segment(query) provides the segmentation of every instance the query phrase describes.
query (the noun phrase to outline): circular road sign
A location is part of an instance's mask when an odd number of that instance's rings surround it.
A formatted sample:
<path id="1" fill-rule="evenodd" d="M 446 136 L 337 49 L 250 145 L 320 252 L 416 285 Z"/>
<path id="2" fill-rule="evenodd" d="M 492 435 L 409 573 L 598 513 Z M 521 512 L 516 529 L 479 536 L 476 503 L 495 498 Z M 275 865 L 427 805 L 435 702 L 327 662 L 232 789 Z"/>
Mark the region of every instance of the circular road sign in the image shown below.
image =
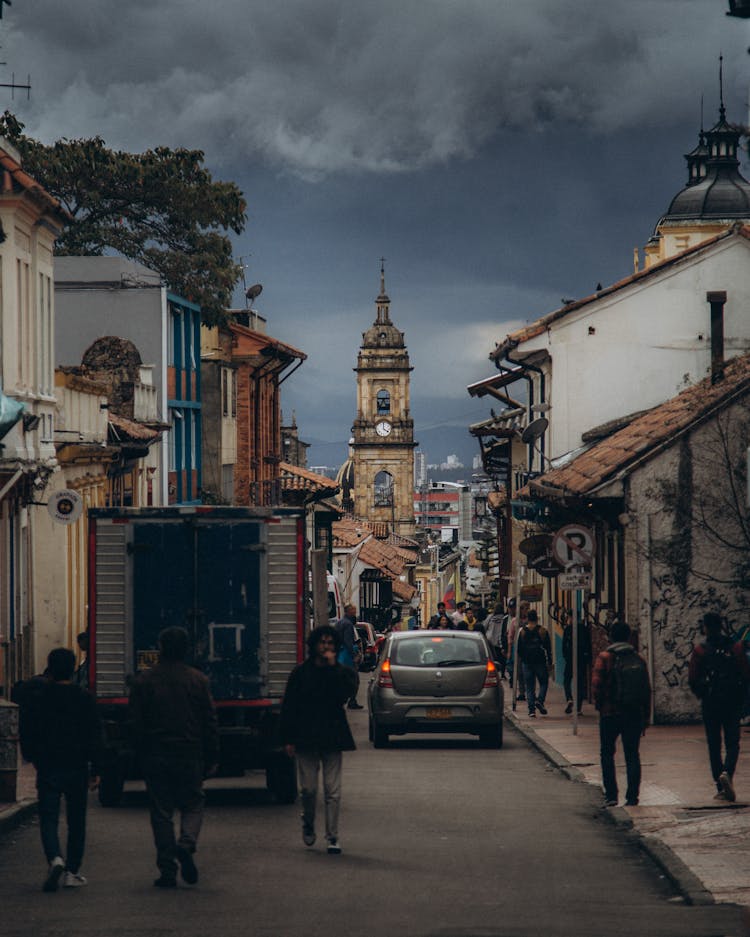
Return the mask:
<path id="1" fill-rule="evenodd" d="M 554 556 L 563 567 L 580 566 L 587 567 L 591 566 L 594 550 L 594 539 L 593 532 L 587 527 L 576 524 L 568 524 L 559 529 L 553 537 L 552 547 Z"/>
<path id="2" fill-rule="evenodd" d="M 74 523 L 79 519 L 83 511 L 83 501 L 81 495 L 75 490 L 64 489 L 53 493 L 49 498 L 47 508 L 49 514 L 55 522 L 67 525 Z"/>

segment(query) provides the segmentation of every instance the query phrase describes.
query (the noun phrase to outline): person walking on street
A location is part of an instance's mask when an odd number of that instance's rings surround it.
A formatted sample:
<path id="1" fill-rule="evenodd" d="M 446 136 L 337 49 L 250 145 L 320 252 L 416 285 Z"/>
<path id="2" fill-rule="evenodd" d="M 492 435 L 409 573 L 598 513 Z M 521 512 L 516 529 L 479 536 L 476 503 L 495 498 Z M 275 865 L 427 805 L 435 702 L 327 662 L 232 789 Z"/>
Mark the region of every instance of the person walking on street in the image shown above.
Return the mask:
<path id="1" fill-rule="evenodd" d="M 160 875 L 153 883 L 158 888 L 175 888 L 178 863 L 183 881 L 190 886 L 198 882 L 198 872 L 194 857 L 202 824 L 204 799 L 203 778 L 216 772 L 219 756 L 219 744 L 216 714 L 207 676 L 186 663 L 189 646 L 188 632 L 179 627 L 168 627 L 159 634 L 160 661 L 153 668 L 140 672 L 133 680 L 129 701 L 136 749 L 148 792 L 151 823 L 156 849 L 156 862 Z M 180 834 L 176 840 L 173 819 L 176 809 L 180 814 Z"/>
<path id="2" fill-rule="evenodd" d="M 715 799 L 734 802 L 736 798 L 733 779 L 739 756 L 740 740 L 740 722 L 750 671 L 743 644 L 722 632 L 722 618 L 716 612 L 704 614 L 702 629 L 705 640 L 694 647 L 690 658 L 688 675 L 690 688 L 700 701 L 708 748 L 711 771 L 717 790 Z M 722 732 L 726 755 L 722 759 Z"/>
<path id="3" fill-rule="evenodd" d="M 593 668 L 592 689 L 595 705 L 600 714 L 600 755 L 603 785 L 606 806 L 616 806 L 618 802 L 618 791 L 614 758 L 617 738 L 621 736 L 627 775 L 626 806 L 638 805 L 641 779 L 641 766 L 639 752 L 640 739 L 649 723 L 651 690 L 646 663 L 629 642 L 630 628 L 625 622 L 615 622 L 610 633 L 612 643 L 598 655 Z"/>
<path id="4" fill-rule="evenodd" d="M 587 695 L 587 682 L 588 669 L 591 659 L 591 637 L 590 630 L 587 624 L 579 622 L 577 630 L 577 712 L 581 716 L 583 702 Z M 566 704 L 565 713 L 572 713 L 574 704 L 572 688 L 573 672 L 573 626 L 567 611 L 563 610 L 561 614 L 561 622 L 563 626 L 562 645 L 562 651 L 565 664 L 563 681 Z"/>
<path id="5" fill-rule="evenodd" d="M 290 758 L 296 756 L 302 804 L 302 835 L 305 846 L 313 846 L 316 840 L 315 822 L 319 771 L 322 770 L 327 852 L 333 856 L 341 853 L 338 828 L 341 794 L 342 752 L 354 750 L 355 745 L 343 707 L 356 690 L 355 671 L 337 661 L 340 639 L 339 631 L 326 624 L 312 630 L 308 637 L 308 658 L 292 671 L 288 679 L 281 710 L 281 737 Z"/>
<path id="6" fill-rule="evenodd" d="M 484 623 L 485 634 L 493 652 L 493 656 L 500 672 L 501 678 L 505 677 L 507 659 L 508 625 L 509 616 L 503 611 L 503 606 L 501 602 L 495 605 L 493 613 L 487 617 Z"/>
<path id="7" fill-rule="evenodd" d="M 89 678 L 89 632 L 87 630 L 77 635 L 76 642 L 81 654 L 81 659 L 74 675 L 74 682 L 84 690 L 88 690 Z"/>
<path id="8" fill-rule="evenodd" d="M 456 610 L 448 615 L 450 617 L 456 630 L 467 630 L 466 623 L 467 625 L 467 605 L 465 601 L 459 601 L 456 605 Z"/>
<path id="9" fill-rule="evenodd" d="M 521 600 L 516 614 L 516 598 L 511 598 L 508 603 L 511 619 L 508 631 L 508 647 L 509 651 L 508 668 L 510 675 L 510 686 L 516 686 L 516 701 L 525 701 L 524 681 L 521 662 L 516 660 L 516 638 L 521 629 L 525 626 L 530 606 L 528 602 Z"/>
<path id="10" fill-rule="evenodd" d="M 518 653 L 522 668 L 529 716 L 536 717 L 536 709 L 543 715 L 547 714 L 545 703 L 549 679 L 549 670 L 551 666 L 551 643 L 549 634 L 545 628 L 539 625 L 537 612 L 529 609 L 525 626 L 521 630 L 518 641 Z"/>
<path id="11" fill-rule="evenodd" d="M 47 892 L 56 892 L 61 880 L 64 888 L 86 886 L 87 881 L 80 871 L 85 849 L 87 800 L 89 790 L 98 787 L 101 756 L 101 734 L 95 703 L 90 694 L 74 683 L 76 659 L 72 650 L 60 647 L 49 652 L 45 677 L 35 677 L 18 688 L 20 744 L 23 757 L 34 765 L 37 773 L 38 813 L 42 844 L 48 864 L 48 872 L 42 888 Z M 65 798 L 67 829 L 66 857 L 62 856 L 58 830 L 61 798 Z"/>
<path id="12" fill-rule="evenodd" d="M 361 658 L 358 643 L 359 639 L 356 628 L 357 612 L 356 606 L 348 603 L 344 608 L 344 616 L 335 624 L 339 637 L 338 662 L 353 670 L 356 678 L 354 691 L 347 704 L 349 709 L 356 710 L 365 708 L 357 700 L 359 685 L 358 665 Z"/>
<path id="13" fill-rule="evenodd" d="M 435 629 L 439 627 L 438 622 L 441 616 L 446 616 L 447 614 L 445 602 L 437 602 L 437 612 L 429 619 L 427 627 L 431 629 Z"/>

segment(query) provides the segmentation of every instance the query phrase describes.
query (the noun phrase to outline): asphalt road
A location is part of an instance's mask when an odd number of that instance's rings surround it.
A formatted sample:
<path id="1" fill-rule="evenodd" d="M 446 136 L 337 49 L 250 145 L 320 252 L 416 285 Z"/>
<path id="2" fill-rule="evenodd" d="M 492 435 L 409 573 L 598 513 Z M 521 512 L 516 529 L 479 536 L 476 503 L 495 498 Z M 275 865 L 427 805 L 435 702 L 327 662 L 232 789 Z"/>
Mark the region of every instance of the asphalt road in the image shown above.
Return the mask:
<path id="1" fill-rule="evenodd" d="M 83 870 L 91 882 L 87 888 L 43 894 L 40 889 L 45 870 L 35 822 L 18 829 L 0 842 L 0 933 L 5 937 L 51 937 L 101 935 L 111 937 L 384 937 L 635 937 L 727 937 L 741 934 L 738 908 L 722 905 L 687 907 L 633 838 L 607 820 L 591 787 L 565 779 L 510 728 L 502 751 L 483 750 L 471 738 L 406 738 L 376 752 L 366 740 L 366 714 L 358 711 L 351 719 L 360 749 L 345 756 L 340 858 L 326 855 L 322 835 L 313 849 L 303 847 L 297 806 L 273 805 L 259 774 L 238 782 L 212 781 L 198 861 L 202 879 L 197 887 L 164 892 L 151 886 L 156 873 L 144 794 L 135 784 L 120 808 L 103 810 L 92 796 L 88 848 Z"/>

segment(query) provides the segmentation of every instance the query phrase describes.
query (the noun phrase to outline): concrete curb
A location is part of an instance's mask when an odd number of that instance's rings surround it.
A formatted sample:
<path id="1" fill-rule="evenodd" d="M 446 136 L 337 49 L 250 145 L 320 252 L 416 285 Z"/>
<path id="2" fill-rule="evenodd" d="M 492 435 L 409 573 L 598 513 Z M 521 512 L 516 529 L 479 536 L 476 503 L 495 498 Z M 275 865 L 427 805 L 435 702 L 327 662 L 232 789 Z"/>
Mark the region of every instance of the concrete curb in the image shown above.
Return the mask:
<path id="1" fill-rule="evenodd" d="M 639 846 L 663 872 L 682 896 L 688 905 L 707 905 L 715 903 L 715 899 L 699 879 L 669 846 L 657 837 L 640 833 L 629 812 L 624 807 L 602 808 L 602 814 L 618 828 L 629 831 L 638 838 Z M 510 726 L 527 739 L 548 761 L 562 772 L 569 780 L 587 783 L 584 775 L 552 746 L 538 735 L 534 730 L 520 722 L 511 709 L 505 709 L 505 717 Z"/>
<path id="2" fill-rule="evenodd" d="M 0 809 L 0 833 L 5 834 L 11 832 L 23 823 L 36 815 L 37 807 L 37 799 L 26 799 Z"/>

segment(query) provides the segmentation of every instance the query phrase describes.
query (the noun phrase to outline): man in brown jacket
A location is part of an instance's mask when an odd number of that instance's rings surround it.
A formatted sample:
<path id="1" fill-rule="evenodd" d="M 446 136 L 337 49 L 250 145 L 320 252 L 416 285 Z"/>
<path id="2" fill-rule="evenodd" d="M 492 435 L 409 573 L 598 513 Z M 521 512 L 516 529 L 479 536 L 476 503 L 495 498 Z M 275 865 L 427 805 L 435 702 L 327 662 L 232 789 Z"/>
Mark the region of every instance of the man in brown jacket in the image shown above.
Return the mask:
<path id="1" fill-rule="evenodd" d="M 218 760 L 218 732 L 216 715 L 207 677 L 185 663 L 189 642 L 187 631 L 178 627 L 169 627 L 159 634 L 160 660 L 156 666 L 137 675 L 131 689 L 130 704 L 136 747 L 148 792 L 151 820 L 160 875 L 153 884 L 161 888 L 175 888 L 178 862 L 183 880 L 188 884 L 196 884 L 199 873 L 193 859 L 202 822 L 204 796 L 202 786 L 203 778 L 215 772 Z M 173 816 L 176 809 L 180 812 L 180 836 L 175 840 Z"/>

